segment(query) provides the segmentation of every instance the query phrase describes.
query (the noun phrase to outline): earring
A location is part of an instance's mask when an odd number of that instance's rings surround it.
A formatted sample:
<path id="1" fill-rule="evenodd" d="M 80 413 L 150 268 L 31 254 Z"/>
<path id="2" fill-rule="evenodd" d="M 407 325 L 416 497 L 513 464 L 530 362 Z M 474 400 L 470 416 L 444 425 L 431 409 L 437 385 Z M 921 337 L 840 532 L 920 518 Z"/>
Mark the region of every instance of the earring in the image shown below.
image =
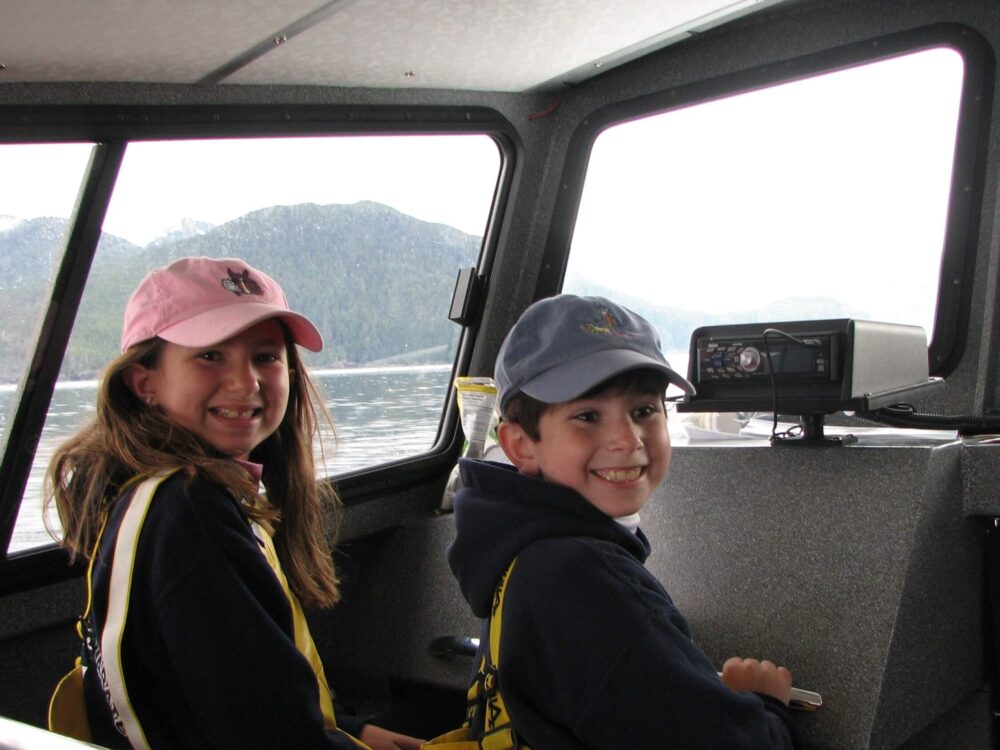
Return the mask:
<path id="1" fill-rule="evenodd" d="M 144 401 L 147 406 L 152 405 L 153 400 L 152 396 L 147 395 L 144 399 Z"/>

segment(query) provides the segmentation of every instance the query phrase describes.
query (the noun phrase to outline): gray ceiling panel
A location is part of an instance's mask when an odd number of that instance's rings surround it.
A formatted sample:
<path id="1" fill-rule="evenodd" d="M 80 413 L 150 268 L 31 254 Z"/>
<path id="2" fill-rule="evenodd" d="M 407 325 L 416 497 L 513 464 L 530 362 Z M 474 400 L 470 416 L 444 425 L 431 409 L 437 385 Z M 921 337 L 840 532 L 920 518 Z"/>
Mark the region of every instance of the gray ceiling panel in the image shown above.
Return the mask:
<path id="1" fill-rule="evenodd" d="M 0 10 L 0 82 L 123 81 L 188 83 L 297 84 L 344 86 L 460 89 L 516 92 L 559 87 L 564 82 L 574 82 L 721 21 L 782 0 L 496 0 L 244 0 L 4 0 Z"/>

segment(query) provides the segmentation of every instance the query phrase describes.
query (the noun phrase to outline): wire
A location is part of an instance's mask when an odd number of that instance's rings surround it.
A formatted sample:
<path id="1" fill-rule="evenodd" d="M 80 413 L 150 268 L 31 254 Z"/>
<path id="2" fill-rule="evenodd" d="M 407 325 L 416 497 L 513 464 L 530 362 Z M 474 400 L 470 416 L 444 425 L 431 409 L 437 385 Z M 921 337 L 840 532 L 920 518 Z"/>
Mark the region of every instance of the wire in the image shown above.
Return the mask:
<path id="1" fill-rule="evenodd" d="M 811 346 L 808 343 L 786 332 L 773 328 L 768 328 L 763 331 L 764 354 L 767 360 L 771 390 L 773 416 L 771 441 L 797 437 L 804 429 L 803 425 L 799 424 L 779 434 L 777 430 L 778 419 L 776 374 L 773 365 L 770 345 L 768 341 L 769 334 L 783 337 L 802 346 Z"/>
<path id="2" fill-rule="evenodd" d="M 907 427 L 927 429 L 955 429 L 959 434 L 968 436 L 986 434 L 994 434 L 1000 432 L 1000 415 L 944 414 L 918 412 L 912 404 L 900 403 L 873 411 L 856 413 L 854 418 L 899 427 Z"/>
<path id="3" fill-rule="evenodd" d="M 873 411 L 859 412 L 854 415 L 854 419 L 902 427 L 933 429 L 954 429 L 961 435 L 1000 434 L 1000 415 L 941 414 L 920 412 L 910 403 L 899 403 Z M 808 432 L 802 421 L 782 432 L 778 432 L 777 375 L 773 362 L 772 349 L 768 336 L 778 336 L 804 347 L 815 347 L 816 341 L 804 340 L 779 329 L 768 328 L 763 331 L 763 346 L 768 368 L 771 391 L 772 413 L 771 441 L 778 441 L 796 438 Z"/>

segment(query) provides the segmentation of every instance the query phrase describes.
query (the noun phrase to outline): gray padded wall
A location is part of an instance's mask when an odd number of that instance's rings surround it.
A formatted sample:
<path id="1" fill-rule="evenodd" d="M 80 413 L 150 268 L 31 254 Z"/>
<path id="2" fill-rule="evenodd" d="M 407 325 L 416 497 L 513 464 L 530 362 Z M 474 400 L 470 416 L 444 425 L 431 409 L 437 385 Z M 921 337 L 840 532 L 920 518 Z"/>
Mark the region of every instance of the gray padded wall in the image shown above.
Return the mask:
<path id="1" fill-rule="evenodd" d="M 361 570 L 351 586 L 348 598 L 340 608 L 336 632 L 318 635 L 317 640 L 333 637 L 331 662 L 338 668 L 420 682 L 462 691 L 463 696 L 472 672 L 472 659 L 465 657 L 439 658 L 430 653 L 430 644 L 436 637 L 453 635 L 479 637 L 479 622 L 471 613 L 445 560 L 445 548 L 454 533 L 450 514 L 408 522 L 378 541 L 372 540 Z"/>
<path id="2" fill-rule="evenodd" d="M 835 448 L 773 448 L 761 443 L 739 448 L 677 447 L 668 481 L 643 512 L 643 524 L 655 547 L 648 566 L 660 577 L 690 622 L 696 642 L 720 665 L 730 655 L 767 657 L 791 667 L 797 685 L 823 693 L 824 705 L 816 714 L 796 713 L 794 721 L 803 746 L 814 748 L 891 748 L 899 745 L 967 698 L 982 684 L 981 549 L 977 528 L 962 512 L 961 445 L 859 446 Z"/>
<path id="3" fill-rule="evenodd" d="M 893 443 L 868 438 L 853 446 L 836 448 L 771 447 L 765 442 L 728 443 L 725 447 L 677 446 L 669 479 L 644 509 L 642 524 L 654 547 L 648 566 L 662 580 L 690 622 L 696 641 L 719 666 L 730 654 L 769 658 L 792 667 L 797 686 L 820 691 L 825 701 L 820 711 L 792 715 L 801 749 L 984 747 L 989 733 L 983 674 L 981 523 L 967 514 L 967 491 L 988 492 L 1000 452 L 972 452 L 958 441 Z M 408 521 L 380 541 L 374 540 L 344 607 L 331 645 L 337 665 L 464 691 L 471 666 L 468 658 L 442 659 L 429 655 L 430 640 L 441 635 L 478 635 L 478 627 L 447 568 L 443 553 L 453 534 L 450 515 Z M 954 731 L 965 733 L 959 746 Z"/>

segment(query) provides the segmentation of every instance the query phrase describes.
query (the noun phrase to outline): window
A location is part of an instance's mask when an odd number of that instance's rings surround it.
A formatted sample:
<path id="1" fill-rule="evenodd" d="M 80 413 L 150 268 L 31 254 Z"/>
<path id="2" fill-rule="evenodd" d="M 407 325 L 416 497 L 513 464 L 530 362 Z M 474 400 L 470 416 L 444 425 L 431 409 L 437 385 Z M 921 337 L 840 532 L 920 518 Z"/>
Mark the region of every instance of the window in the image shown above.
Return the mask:
<path id="1" fill-rule="evenodd" d="M 854 318 L 920 325 L 932 337 L 947 217 L 964 69 L 962 56 L 950 48 L 935 48 L 635 119 L 605 129 L 594 142 L 580 204 L 563 290 L 614 297 L 649 318 L 660 330 L 669 361 L 685 373 L 691 332 L 700 325 L 837 318 Z"/>
<path id="2" fill-rule="evenodd" d="M 9 423 L 17 404 L 21 381 L 33 352 L 37 332 L 44 316 L 51 287 L 65 248 L 66 232 L 93 148 L 90 143 L 0 145 L 0 251 L 0 289 L 0 369 L 0 440 L 6 449 Z M 41 521 L 38 501 L 31 504 L 36 516 L 32 524 L 23 526 L 18 541 L 19 547 L 50 543 Z M 32 474 L 26 493 L 38 498 L 41 491 L 41 474 Z"/>
<path id="3" fill-rule="evenodd" d="M 0 440 L 6 442 L 8 420 L 28 358 L 32 354 L 33 337 L 26 335 L 36 330 L 41 321 L 48 291 L 63 253 L 66 227 L 71 216 L 92 148 L 91 144 L 25 145 L 0 145 L 0 264 L 3 293 L 0 297 L 0 369 Z"/>
<path id="4" fill-rule="evenodd" d="M 325 436 L 325 474 L 339 473 L 419 454 L 434 447 L 461 330 L 447 319 L 457 269 L 477 262 L 499 172 L 501 155 L 493 139 L 484 135 L 354 136 L 142 142 L 129 143 L 105 220 L 102 235 L 63 363 L 9 551 L 14 552 L 51 541 L 40 520 L 41 480 L 53 449 L 92 415 L 100 368 L 118 352 L 122 315 L 129 294 L 148 271 L 181 256 L 241 257 L 279 280 L 293 307 L 312 318 L 325 338 L 322 353 L 303 352 L 332 410 L 338 436 Z M 40 209 L 25 203 L 18 218 L 29 220 L 0 231 L 0 252 L 9 257 L 17 233 Z M 35 298 L 44 299 L 44 288 L 32 287 Z M 67 212 L 55 224 L 65 228 Z"/>

